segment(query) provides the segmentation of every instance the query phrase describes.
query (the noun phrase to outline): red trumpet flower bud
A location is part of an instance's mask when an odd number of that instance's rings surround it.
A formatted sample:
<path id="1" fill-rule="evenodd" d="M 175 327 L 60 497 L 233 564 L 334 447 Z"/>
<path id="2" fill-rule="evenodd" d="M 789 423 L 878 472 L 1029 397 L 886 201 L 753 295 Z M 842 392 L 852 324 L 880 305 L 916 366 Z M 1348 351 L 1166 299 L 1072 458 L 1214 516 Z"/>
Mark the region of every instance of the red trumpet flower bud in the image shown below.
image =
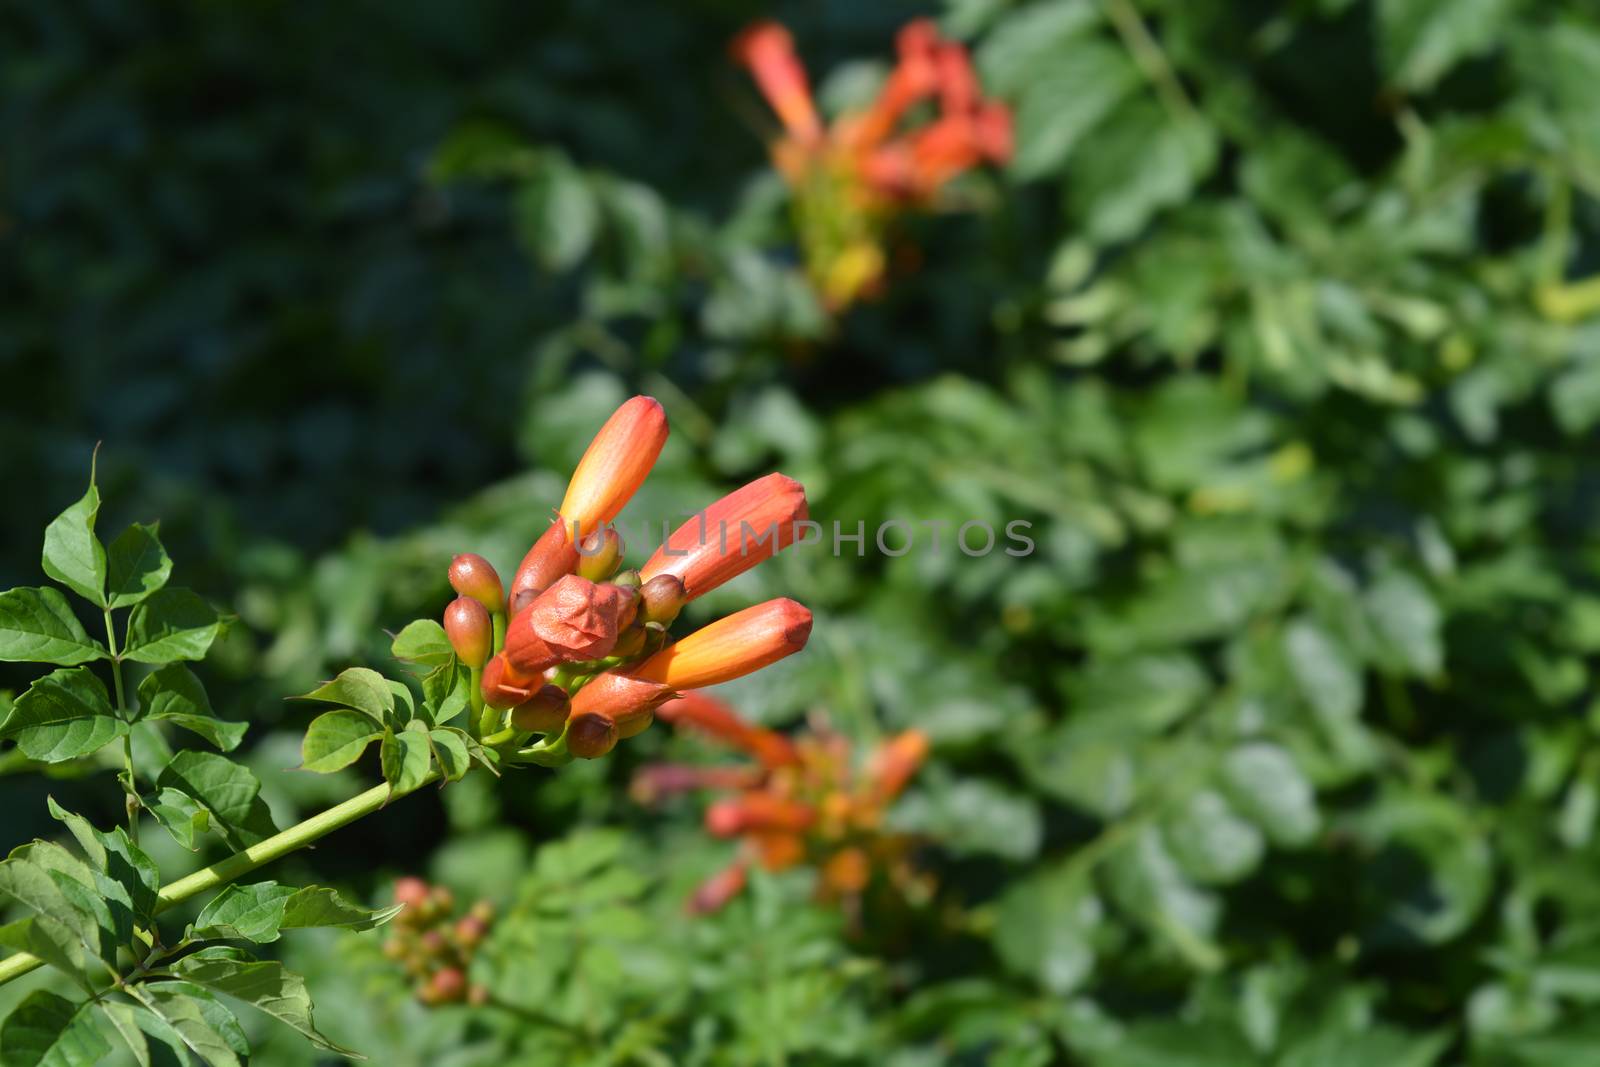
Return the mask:
<path id="1" fill-rule="evenodd" d="M 980 88 L 965 47 L 958 43 L 946 42 L 939 45 L 935 54 L 942 108 L 946 113 L 963 114 L 975 110 L 980 98 Z"/>
<path id="2" fill-rule="evenodd" d="M 616 517 L 647 477 L 668 436 L 667 420 L 659 402 L 648 396 L 636 396 L 622 405 L 600 429 L 574 471 L 559 512 L 565 521 L 576 526 L 578 537 L 583 537 Z"/>
<path id="3" fill-rule="evenodd" d="M 668 624 L 675 620 L 687 598 L 685 588 L 681 579 L 671 574 L 658 574 L 647 581 L 641 586 L 639 614 L 644 621 Z"/>
<path id="4" fill-rule="evenodd" d="M 567 721 L 571 701 L 565 690 L 555 685 L 546 684 L 537 690 L 530 699 L 514 707 L 511 716 L 512 725 L 519 731 L 550 733 L 559 731 Z"/>
<path id="5" fill-rule="evenodd" d="M 545 683 L 542 674 L 521 672 L 510 666 L 505 653 L 501 652 L 490 658 L 484 666 L 480 690 L 484 703 L 493 708 L 513 708 L 532 699 Z"/>
<path id="6" fill-rule="evenodd" d="M 660 706 L 657 713 L 663 721 L 696 729 L 756 756 L 765 767 L 772 768 L 799 763 L 799 757 L 792 743 L 783 735 L 748 723 L 725 704 L 699 692 L 689 692 Z"/>
<path id="7" fill-rule="evenodd" d="M 616 671 L 609 671 L 589 681 L 573 698 L 568 733 L 568 749 L 579 754 L 572 746 L 575 732 L 582 732 L 586 738 L 610 738 L 612 743 L 635 735 L 649 726 L 656 707 L 672 695 L 668 687 L 654 682 L 644 681 Z M 602 754 L 612 746 L 606 745 Z"/>
<path id="8" fill-rule="evenodd" d="M 667 573 L 682 579 L 687 600 L 694 599 L 745 572 L 796 540 L 799 522 L 809 516 L 803 487 L 797 482 L 777 472 L 751 482 L 721 499 L 676 529 L 639 572 L 645 581 Z"/>
<path id="9" fill-rule="evenodd" d="M 504 650 L 509 666 L 522 675 L 536 674 L 562 662 L 602 658 L 611 652 L 620 631 L 632 621 L 637 601 L 637 590 L 610 584 L 598 584 L 576 575 L 566 575 L 513 617 L 508 625 Z"/>
<path id="10" fill-rule="evenodd" d="M 558 517 L 545 531 L 529 551 L 519 566 L 510 590 L 509 609 L 513 615 L 519 612 L 563 576 L 573 572 L 580 558 L 577 549 L 570 536 L 571 527 Z"/>
<path id="11" fill-rule="evenodd" d="M 795 52 L 793 39 L 787 30 L 775 22 L 763 21 L 750 26 L 735 39 L 732 50 L 735 60 L 748 67 L 760 90 L 791 135 L 802 143 L 811 144 L 822 140 L 823 128 L 812 99 L 806 73 Z"/>
<path id="12" fill-rule="evenodd" d="M 568 751 L 575 757 L 583 759 L 594 759 L 602 757 L 614 748 L 618 740 L 617 726 L 608 716 L 592 713 L 572 716 L 567 727 L 566 736 Z"/>
<path id="13" fill-rule="evenodd" d="M 696 689 L 741 677 L 799 651 L 807 643 L 812 625 L 811 612 L 791 599 L 779 598 L 740 611 L 691 634 L 646 659 L 629 673 L 637 678 L 658 683 L 675 690 Z"/>
<path id="14" fill-rule="evenodd" d="M 717 836 L 727 837 L 749 832 L 803 833 L 814 823 L 817 814 L 811 806 L 765 792 L 750 792 L 737 797 L 718 801 L 706 809 L 705 824 L 708 831 Z"/>
<path id="15" fill-rule="evenodd" d="M 455 555 L 448 570 L 449 581 L 453 589 L 460 595 L 473 598 L 491 613 L 503 610 L 505 603 L 504 589 L 499 575 L 485 558 L 472 552 Z"/>
<path id="16" fill-rule="evenodd" d="M 707 914 L 719 910 L 743 890 L 747 882 L 747 869 L 743 863 L 735 863 L 704 882 L 694 893 L 689 902 L 688 908 L 692 914 Z"/>
<path id="17" fill-rule="evenodd" d="M 493 642 L 493 626 L 488 612 L 482 603 L 472 597 L 463 595 L 456 598 L 446 608 L 443 623 L 446 634 L 457 656 L 471 669 L 481 668 L 489 657 Z"/>
<path id="18" fill-rule="evenodd" d="M 918 730 L 907 730 L 886 741 L 874 755 L 869 771 L 876 800 L 886 803 L 899 795 L 927 757 L 930 745 L 927 736 Z"/>
<path id="19" fill-rule="evenodd" d="M 615 527 L 607 526 L 589 534 L 580 545 L 577 572 L 579 576 L 595 582 L 605 581 L 614 574 L 623 552 L 623 542 Z"/>

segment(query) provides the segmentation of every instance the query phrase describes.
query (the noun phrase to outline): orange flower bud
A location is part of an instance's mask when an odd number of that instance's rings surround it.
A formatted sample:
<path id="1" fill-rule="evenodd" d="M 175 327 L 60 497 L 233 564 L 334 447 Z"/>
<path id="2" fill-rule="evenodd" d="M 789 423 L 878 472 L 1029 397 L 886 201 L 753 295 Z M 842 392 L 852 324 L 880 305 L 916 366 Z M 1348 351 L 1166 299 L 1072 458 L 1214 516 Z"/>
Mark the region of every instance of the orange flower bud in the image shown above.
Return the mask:
<path id="1" fill-rule="evenodd" d="M 736 577 L 796 541 L 798 522 L 809 516 L 804 490 L 799 483 L 779 473 L 772 473 L 728 494 L 679 527 L 641 569 L 641 576 L 646 582 L 666 573 L 682 579 L 686 600 L 692 600 Z"/>
<path id="2" fill-rule="evenodd" d="M 659 402 L 648 396 L 635 396 L 618 408 L 597 433 L 574 472 L 559 512 L 565 521 L 576 526 L 580 538 L 614 519 L 648 476 L 668 436 L 667 420 Z"/>
<path id="3" fill-rule="evenodd" d="M 600 758 L 614 748 L 618 740 L 616 724 L 607 716 L 596 712 L 572 716 L 567 727 L 566 736 L 568 751 L 577 758 L 588 759 Z"/>
<path id="4" fill-rule="evenodd" d="M 930 748 L 928 738 L 921 731 L 912 729 L 902 732 L 884 743 L 874 755 L 869 771 L 875 797 L 879 802 L 886 803 L 899 795 L 927 757 Z"/>
<path id="5" fill-rule="evenodd" d="M 794 51 L 793 38 L 785 28 L 773 21 L 762 21 L 750 26 L 735 39 L 732 49 L 735 60 L 749 68 L 759 88 L 790 134 L 802 143 L 810 144 L 822 140 L 823 128 L 811 96 L 805 71 Z"/>
<path id="6" fill-rule="evenodd" d="M 630 785 L 630 794 L 637 803 L 649 805 L 674 794 L 698 790 L 743 790 L 753 788 L 760 782 L 761 770 L 751 767 L 715 766 L 698 766 L 679 764 L 654 764 L 642 768 L 635 774 Z"/>
<path id="7" fill-rule="evenodd" d="M 981 152 L 989 160 L 998 164 L 1008 163 L 1014 154 L 1014 139 L 1011 109 L 1000 103 L 990 102 L 983 105 L 976 117 L 976 139 Z"/>
<path id="8" fill-rule="evenodd" d="M 462 971 L 453 967 L 447 967 L 435 973 L 418 995 L 422 1002 L 431 1006 L 459 1002 L 466 997 L 466 979 Z"/>
<path id="9" fill-rule="evenodd" d="M 484 666 L 480 690 L 485 704 L 494 708 L 512 708 L 531 700 L 545 683 L 542 674 L 520 672 L 510 666 L 505 653 L 501 652 L 490 658 Z"/>
<path id="10" fill-rule="evenodd" d="M 953 42 L 944 42 L 939 45 L 935 54 L 942 108 L 948 114 L 965 114 L 975 109 L 980 99 L 980 89 L 966 49 L 963 45 Z"/>
<path id="11" fill-rule="evenodd" d="M 599 715 L 615 725 L 618 739 L 627 739 L 649 726 L 656 707 L 673 694 L 665 685 L 638 679 L 617 671 L 608 671 L 596 677 L 583 686 L 572 699 L 572 718 L 575 725 L 579 715 Z"/>
<path id="12" fill-rule="evenodd" d="M 640 679 L 657 682 L 676 690 L 696 689 L 742 677 L 802 649 L 807 642 L 812 627 L 812 612 L 791 599 L 779 598 L 740 611 L 691 634 L 646 659 L 629 673 Z"/>
<path id="13" fill-rule="evenodd" d="M 793 867 L 804 861 L 806 852 L 804 840 L 794 833 L 760 834 L 755 841 L 758 856 L 764 869 L 775 872 Z"/>
<path id="14" fill-rule="evenodd" d="M 829 858 L 822 870 L 822 882 L 828 889 L 841 894 L 855 894 L 864 889 L 870 880 L 871 866 L 867 853 L 857 847 L 850 847 L 839 851 Z"/>
<path id="15" fill-rule="evenodd" d="M 567 721 L 570 704 L 570 700 L 565 690 L 555 685 L 546 684 L 537 690 L 529 700 L 515 706 L 511 715 L 511 721 L 516 730 L 543 733 L 551 733 L 559 731 Z"/>
<path id="16" fill-rule="evenodd" d="M 405 906 L 408 910 L 418 908 L 429 899 L 429 885 L 421 879 L 413 876 L 407 876 L 396 880 L 393 891 L 394 903 Z"/>
<path id="17" fill-rule="evenodd" d="M 566 575 L 513 617 L 508 625 L 504 650 L 509 667 L 527 676 L 564 662 L 602 658 L 611 652 L 620 631 L 633 620 L 638 591 L 610 584 L 598 584 L 576 575 Z"/>
<path id="18" fill-rule="evenodd" d="M 640 591 L 640 616 L 644 621 L 668 624 L 675 620 L 687 598 L 683 581 L 673 574 L 658 574 L 643 584 Z"/>
<path id="19" fill-rule="evenodd" d="M 580 545 L 577 574 L 591 581 L 600 582 L 610 578 L 615 572 L 623 552 L 623 543 L 620 535 L 614 527 L 607 526 L 590 533 Z"/>
<path id="20" fill-rule="evenodd" d="M 459 595 L 471 597 L 492 613 L 502 610 L 505 605 L 504 589 L 499 575 L 485 558 L 472 552 L 455 555 L 448 570 L 449 583 Z"/>
<path id="21" fill-rule="evenodd" d="M 482 603 L 469 596 L 459 596 L 448 605 L 445 611 L 443 623 L 446 634 L 457 656 L 471 669 L 481 668 L 489 657 L 493 641 L 493 626 L 488 612 Z"/>
<path id="22" fill-rule="evenodd" d="M 662 705 L 657 713 L 663 721 L 696 729 L 756 756 L 765 767 L 772 768 L 799 763 L 798 754 L 789 740 L 777 732 L 752 725 L 741 718 L 731 707 L 700 692 L 689 692 Z"/>
<path id="23" fill-rule="evenodd" d="M 512 614 L 518 613 L 560 578 L 573 572 L 579 561 L 579 553 L 569 534 L 570 526 L 558 517 L 535 543 L 521 563 L 512 583 L 509 600 L 509 609 Z"/>
<path id="24" fill-rule="evenodd" d="M 735 863 L 704 882 L 695 892 L 689 901 L 688 910 L 694 914 L 707 914 L 719 910 L 744 889 L 747 882 L 747 871 L 744 863 Z"/>
<path id="25" fill-rule="evenodd" d="M 738 797 L 717 801 L 706 810 L 705 823 L 708 831 L 717 836 L 727 837 L 749 832 L 773 832 L 804 833 L 813 823 L 817 814 L 811 806 L 766 792 L 749 792 Z"/>

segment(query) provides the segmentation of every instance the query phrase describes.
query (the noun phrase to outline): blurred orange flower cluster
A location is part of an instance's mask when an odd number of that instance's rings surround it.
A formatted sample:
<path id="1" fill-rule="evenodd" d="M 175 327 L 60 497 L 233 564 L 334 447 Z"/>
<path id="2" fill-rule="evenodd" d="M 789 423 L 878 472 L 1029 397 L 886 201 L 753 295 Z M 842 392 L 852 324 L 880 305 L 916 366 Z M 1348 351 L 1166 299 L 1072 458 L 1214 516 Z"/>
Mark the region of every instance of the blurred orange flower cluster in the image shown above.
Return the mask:
<path id="1" fill-rule="evenodd" d="M 1012 157 L 1013 141 L 1011 112 L 1004 104 L 985 98 L 965 46 L 942 38 L 932 20 L 920 19 L 907 24 L 897 36 L 898 61 L 874 102 L 864 110 L 843 114 L 827 127 L 820 118 L 789 32 L 775 22 L 761 22 L 745 30 L 734 42 L 734 57 L 747 68 L 783 125 L 783 134 L 771 144 L 774 162 L 795 192 L 800 235 L 813 283 L 830 309 L 840 308 L 880 287 L 887 263 L 883 247 L 886 228 L 900 211 L 931 204 L 950 179 L 984 163 L 1004 164 Z M 932 114 L 923 115 L 924 103 L 932 105 Z"/>
<path id="2" fill-rule="evenodd" d="M 559 763 L 572 757 L 597 758 L 648 726 L 657 707 L 681 691 L 739 678 L 802 649 L 811 633 L 812 613 L 789 598 L 774 599 L 728 616 L 672 643 L 667 632 L 684 605 L 746 571 L 795 541 L 808 509 L 803 487 L 779 473 L 767 475 L 722 498 L 681 525 L 639 570 L 620 570 L 624 545 L 612 522 L 648 476 L 667 438 L 667 421 L 658 401 L 641 395 L 624 403 L 599 431 L 578 464 L 557 515 L 525 556 L 507 591 L 490 563 L 477 554 L 460 554 L 451 564 L 448 577 L 459 596 L 445 609 L 443 627 L 457 656 L 471 671 L 472 730 L 483 744 L 513 762 Z"/>
<path id="3" fill-rule="evenodd" d="M 927 757 L 928 741 L 918 730 L 906 731 L 882 743 L 860 767 L 846 737 L 821 725 L 794 739 L 747 722 L 725 703 L 693 691 L 663 705 L 657 713 L 661 719 L 698 732 L 754 757 L 752 763 L 736 766 L 650 765 L 637 772 L 631 790 L 636 800 L 650 805 L 676 793 L 705 789 L 729 794 L 714 801 L 705 812 L 705 826 L 714 836 L 739 839 L 741 851 L 732 864 L 704 883 L 690 901 L 691 910 L 701 913 L 717 910 L 743 890 L 752 862 L 774 872 L 809 863 L 819 871 L 819 896 L 856 906 L 876 875 L 904 890 L 917 881 L 909 862 L 910 838 L 884 828 L 884 815 Z"/>

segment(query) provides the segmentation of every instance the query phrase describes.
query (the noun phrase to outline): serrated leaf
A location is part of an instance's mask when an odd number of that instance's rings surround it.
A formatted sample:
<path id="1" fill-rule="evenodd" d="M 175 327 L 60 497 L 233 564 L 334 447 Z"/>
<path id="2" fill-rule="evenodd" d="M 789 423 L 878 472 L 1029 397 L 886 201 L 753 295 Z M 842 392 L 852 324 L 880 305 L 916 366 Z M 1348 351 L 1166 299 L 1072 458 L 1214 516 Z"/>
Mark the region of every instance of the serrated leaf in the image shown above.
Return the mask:
<path id="1" fill-rule="evenodd" d="M 190 590 L 179 588 L 162 588 L 132 608 L 123 657 L 144 663 L 159 665 L 178 661 L 203 659 L 222 628 L 221 618 L 206 601 Z"/>
<path id="2" fill-rule="evenodd" d="M 75 1003 L 49 991 L 39 990 L 30 994 L 0 1025 L 0 1060 L 8 1067 L 92 1067 L 111 1052 L 111 1048 L 92 1021 L 87 1002 Z"/>
<path id="3" fill-rule="evenodd" d="M 66 825 L 93 867 L 117 884 L 127 896 L 133 910 L 135 919 L 145 926 L 155 914 L 161 882 L 158 867 L 131 839 L 125 829 L 118 827 L 109 832 L 99 831 L 82 816 L 64 809 L 51 797 L 47 797 L 47 805 L 52 816 Z"/>
<path id="4" fill-rule="evenodd" d="M 241 1067 L 241 1057 L 249 1055 L 249 1045 L 236 1017 L 203 986 L 180 981 L 141 984 L 131 991 L 188 1050 L 212 1067 Z"/>
<path id="5" fill-rule="evenodd" d="M 61 668 L 37 680 L 14 702 L 11 712 L 0 726 L 0 739 L 11 738 L 28 758 L 50 763 L 57 763 L 90 755 L 126 732 L 128 726 L 115 715 L 104 685 L 89 667 Z"/>
<path id="6" fill-rule="evenodd" d="M 197 851 L 196 841 L 210 826 L 210 815 L 208 810 L 193 798 L 176 788 L 162 788 L 156 793 L 141 798 L 143 805 L 181 846 L 191 851 Z"/>
<path id="7" fill-rule="evenodd" d="M 69 666 L 106 658 L 108 654 L 104 646 L 90 636 L 77 619 L 64 595 L 58 590 L 51 588 L 19 587 L 0 593 L 0 662 L 40 662 Z"/>
<path id="8" fill-rule="evenodd" d="M 356 1055 L 339 1046 L 320 1033 L 314 1025 L 312 1003 L 303 978 L 286 970 L 277 961 L 255 961 L 227 950 L 207 949 L 185 958 L 174 965 L 173 970 L 190 981 L 245 1002 L 297 1030 L 318 1048 L 348 1056 Z"/>
<path id="9" fill-rule="evenodd" d="M 158 537 L 158 524 L 136 524 L 130 526 L 112 542 L 108 549 L 107 570 L 108 606 L 112 608 L 132 607 L 163 587 L 170 576 L 172 563 Z"/>
<path id="10" fill-rule="evenodd" d="M 142 1009 L 119 1001 L 100 999 L 94 1003 L 126 1046 L 138 1067 L 151 1067 L 150 1051 L 144 1031 L 140 1028 L 137 1013 Z"/>
<path id="11" fill-rule="evenodd" d="M 453 661 L 454 653 L 443 628 L 438 622 L 430 619 L 419 619 L 407 624 L 394 638 L 391 645 L 391 653 L 396 659 L 416 665 L 429 671 Z"/>
<path id="12" fill-rule="evenodd" d="M 200 735 L 224 752 L 237 748 L 248 728 L 248 723 L 222 720 L 216 717 L 202 683 L 188 668 L 180 664 L 170 664 L 151 673 L 139 685 L 138 692 L 142 708 L 142 718 L 166 721 Z"/>
<path id="13" fill-rule="evenodd" d="M 381 725 L 388 721 L 394 709 L 394 696 L 382 674 L 367 668 L 350 668 L 343 671 L 335 678 L 312 691 L 291 699 L 329 703 L 363 712 L 376 723 Z"/>
<path id="14" fill-rule="evenodd" d="M 82 497 L 58 516 L 46 527 L 42 560 L 43 569 L 50 578 L 67 586 L 98 607 L 106 605 L 105 587 L 107 575 L 107 554 L 93 530 L 101 503 L 99 493 L 91 470 L 90 484 Z"/>
<path id="15" fill-rule="evenodd" d="M 178 752 L 158 777 L 156 785 L 161 789 L 176 789 L 196 801 L 208 811 L 211 825 L 234 848 L 246 848 L 276 833 L 269 810 L 259 796 L 260 783 L 248 769 L 221 755 L 193 750 Z"/>
<path id="16" fill-rule="evenodd" d="M 383 729 L 363 712 L 344 708 L 322 714 L 311 723 L 302 742 L 302 769 L 319 773 L 330 773 L 348 766 L 358 759 L 370 743 L 383 737 Z"/>
<path id="17" fill-rule="evenodd" d="M 456 781 L 463 777 L 471 766 L 471 740 L 463 731 L 447 728 L 437 728 L 430 731 L 428 736 L 433 748 L 434 755 L 445 781 Z"/>
<path id="18" fill-rule="evenodd" d="M 418 788 L 427 780 L 431 768 L 432 752 L 426 730 L 408 728 L 398 732 L 386 731 L 382 738 L 381 761 L 383 777 L 391 785 L 390 798 L 401 796 Z"/>
<path id="19" fill-rule="evenodd" d="M 266 882 L 242 886 L 230 886 L 207 904 L 190 928 L 189 936 L 199 939 L 240 939 L 262 944 L 277 940 L 282 929 L 333 927 L 359 931 L 373 928 L 386 922 L 401 910 L 398 906 L 379 910 L 366 909 L 346 902 L 335 890 L 316 886 L 299 888 Z"/>

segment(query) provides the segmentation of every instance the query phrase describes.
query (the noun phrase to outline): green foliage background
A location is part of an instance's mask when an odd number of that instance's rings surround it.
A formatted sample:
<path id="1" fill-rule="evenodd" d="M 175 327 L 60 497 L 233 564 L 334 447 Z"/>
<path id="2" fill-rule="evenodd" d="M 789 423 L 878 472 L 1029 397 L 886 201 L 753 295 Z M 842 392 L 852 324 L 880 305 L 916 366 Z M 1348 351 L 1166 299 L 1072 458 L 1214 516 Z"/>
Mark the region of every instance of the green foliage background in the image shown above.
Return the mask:
<path id="1" fill-rule="evenodd" d="M 701 752 L 655 728 L 607 761 L 424 792 L 282 866 L 375 903 L 396 873 L 422 873 L 511 910 L 488 975 L 546 1018 L 418 1007 L 379 957 L 376 934 L 308 935 L 280 946 L 317 992 L 324 1031 L 384 1063 L 970 1063 L 1152 1067 L 1590 1064 L 1600 1043 L 1600 769 L 1591 663 L 1600 643 L 1594 426 L 1600 421 L 1600 336 L 1570 282 L 1595 269 L 1600 187 L 1600 16 L 1583 0 L 1307 0 L 1290 4 L 1163 0 L 958 0 L 933 14 L 972 45 L 987 88 L 1017 109 L 1018 159 L 961 187 L 962 211 L 907 223 L 923 264 L 832 324 L 816 309 L 794 264 L 783 195 L 748 120 L 763 113 L 725 57 L 726 40 L 758 13 L 790 23 L 831 107 L 868 94 L 910 5 L 510 5 L 187 3 L 10 3 L 0 15 L 0 387 L 6 395 L 0 585 L 35 583 L 38 530 L 78 494 L 97 439 L 108 528 L 158 518 L 183 582 L 238 614 L 208 677 L 215 706 L 258 725 L 246 754 L 280 823 L 350 794 L 363 778 L 286 773 L 310 711 L 281 701 L 352 663 L 385 664 L 387 628 L 440 609 L 449 555 L 477 549 L 509 572 L 597 421 L 631 390 L 662 398 L 676 436 L 630 516 L 667 517 L 773 466 L 807 484 L 815 518 L 1034 522 L 1032 557 L 796 551 L 722 592 L 706 613 L 783 592 L 819 613 L 809 652 L 728 694 L 772 724 L 821 708 L 859 738 L 915 724 L 935 737 L 935 756 L 897 815 L 929 836 L 939 904 L 849 932 L 809 902 L 804 878 L 765 879 L 722 916 L 684 923 L 681 900 L 726 852 L 700 836 L 692 804 L 650 817 L 625 799 L 626 776 L 643 759 Z M 112 822 L 109 772 L 61 780 L 0 778 L 7 846 L 52 829 L 43 794 Z M 265 1033 L 258 1064 L 317 1063 L 294 1035 Z"/>

